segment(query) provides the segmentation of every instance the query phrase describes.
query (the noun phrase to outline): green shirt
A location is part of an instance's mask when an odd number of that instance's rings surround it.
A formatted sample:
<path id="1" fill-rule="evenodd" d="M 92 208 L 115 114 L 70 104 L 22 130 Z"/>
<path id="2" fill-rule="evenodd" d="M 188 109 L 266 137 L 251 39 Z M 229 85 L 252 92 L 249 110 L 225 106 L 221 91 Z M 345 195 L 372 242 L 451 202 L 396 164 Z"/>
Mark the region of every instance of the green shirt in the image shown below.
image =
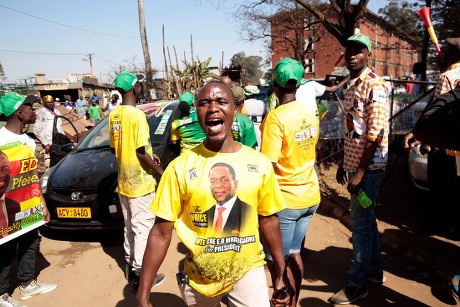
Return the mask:
<path id="1" fill-rule="evenodd" d="M 95 106 L 91 105 L 88 110 L 89 115 L 90 113 L 90 118 L 93 120 L 100 120 L 101 118 L 101 110 L 98 104 Z"/>
<path id="2" fill-rule="evenodd" d="M 258 145 L 257 142 L 254 125 L 251 119 L 241 113 L 237 113 L 232 126 L 232 135 L 234 140 L 240 142 L 240 143 L 249 147 L 254 148 Z"/>
<path id="3" fill-rule="evenodd" d="M 198 122 L 196 112 L 195 110 L 191 112 L 189 117 L 175 119 L 172 124 L 171 139 L 173 141 L 180 140 L 180 144 L 181 152 L 182 153 L 186 150 L 190 149 L 194 147 L 203 141 L 206 137 L 203 131 Z"/>

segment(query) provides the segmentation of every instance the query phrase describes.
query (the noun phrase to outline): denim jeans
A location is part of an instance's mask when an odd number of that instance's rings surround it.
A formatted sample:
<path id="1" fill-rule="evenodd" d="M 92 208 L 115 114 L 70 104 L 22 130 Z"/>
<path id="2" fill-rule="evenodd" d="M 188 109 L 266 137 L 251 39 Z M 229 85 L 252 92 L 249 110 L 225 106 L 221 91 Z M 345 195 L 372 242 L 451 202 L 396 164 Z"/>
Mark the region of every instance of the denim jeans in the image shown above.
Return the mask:
<path id="1" fill-rule="evenodd" d="M 375 204 L 384 172 L 380 170 L 375 171 L 367 171 L 364 176 L 361 186 L 361 188 L 372 201 L 372 205 L 366 208 L 361 206 L 354 195 L 351 195 L 350 202 L 351 207 L 350 220 L 350 228 L 352 232 L 353 258 L 353 262 L 347 273 L 351 285 L 359 288 L 366 286 L 366 281 L 368 273 L 375 273 L 383 271 L 383 264 L 381 256 L 381 251 L 380 236 L 378 231 L 375 213 Z M 348 172 L 349 179 L 353 176 L 353 172 Z"/>
<path id="2" fill-rule="evenodd" d="M 284 255 L 286 259 L 291 254 L 298 254 L 301 250 L 303 240 L 308 230 L 311 220 L 319 205 L 316 205 L 311 207 L 300 209 L 284 209 L 278 213 L 283 246 Z M 272 260 L 267 247 L 264 251 L 266 254 L 266 259 Z"/>
<path id="3" fill-rule="evenodd" d="M 27 282 L 35 278 L 35 274 L 36 256 L 38 251 L 39 241 L 38 230 L 34 229 L 10 241 L 0 245 L 0 296 L 8 291 L 9 285 L 10 269 L 12 261 L 17 251 L 17 258 L 18 262 L 17 271 L 17 279 L 21 282 Z"/>

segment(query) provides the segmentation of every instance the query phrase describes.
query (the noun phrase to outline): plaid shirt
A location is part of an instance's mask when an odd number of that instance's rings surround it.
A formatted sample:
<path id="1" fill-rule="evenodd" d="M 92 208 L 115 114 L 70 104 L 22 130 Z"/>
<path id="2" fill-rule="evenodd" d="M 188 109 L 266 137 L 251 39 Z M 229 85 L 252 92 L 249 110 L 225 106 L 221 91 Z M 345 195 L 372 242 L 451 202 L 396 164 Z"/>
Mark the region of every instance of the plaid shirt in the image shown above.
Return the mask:
<path id="1" fill-rule="evenodd" d="M 388 158 L 389 113 L 390 106 L 389 97 L 389 91 L 385 80 L 377 75 L 368 68 L 366 68 L 357 79 L 350 81 L 350 86 L 345 96 L 344 102 L 345 128 L 344 151 L 344 169 L 347 171 L 355 171 L 360 163 L 367 141 L 377 142 L 378 146 L 368 168 L 370 170 L 384 169 Z"/>
<path id="2" fill-rule="evenodd" d="M 438 80 L 436 86 L 434 97 L 435 98 L 440 95 L 445 93 L 455 88 L 457 83 L 460 82 L 460 62 L 459 64 L 458 62 L 448 67 L 448 69 L 440 75 Z"/>

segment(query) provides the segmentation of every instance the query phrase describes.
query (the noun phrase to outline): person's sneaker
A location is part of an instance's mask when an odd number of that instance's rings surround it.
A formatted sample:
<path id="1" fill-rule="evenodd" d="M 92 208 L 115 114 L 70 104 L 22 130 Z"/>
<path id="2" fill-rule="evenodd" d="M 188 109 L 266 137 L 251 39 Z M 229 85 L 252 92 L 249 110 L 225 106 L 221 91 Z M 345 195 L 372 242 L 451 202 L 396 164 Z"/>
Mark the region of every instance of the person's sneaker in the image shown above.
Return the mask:
<path id="1" fill-rule="evenodd" d="M 375 284 L 382 284 L 386 281 L 386 277 L 383 273 L 383 270 L 382 272 L 370 273 L 368 274 L 367 279 L 371 282 Z"/>
<path id="2" fill-rule="evenodd" d="M 160 273 L 155 276 L 154 281 L 151 288 L 156 287 L 163 283 L 165 279 L 165 274 L 161 273 Z M 131 284 L 132 292 L 136 293 L 138 291 L 140 279 L 140 276 L 135 275 L 132 280 Z"/>
<path id="3" fill-rule="evenodd" d="M 27 307 L 14 299 L 7 293 L 6 293 L 0 296 L 0 307 Z"/>
<path id="4" fill-rule="evenodd" d="M 343 305 L 345 304 L 349 304 L 359 299 L 363 298 L 367 296 L 368 292 L 366 287 L 361 288 L 355 287 L 349 284 L 347 284 L 344 288 L 332 296 L 329 300 L 331 302 L 335 304 Z"/>
<path id="5" fill-rule="evenodd" d="M 21 300 L 25 300 L 33 297 L 40 294 L 44 294 L 52 291 L 56 289 L 58 285 L 54 284 L 50 284 L 38 283 L 37 280 L 34 280 L 26 287 L 25 288 L 21 286 L 19 287 L 20 297 Z"/>
<path id="6" fill-rule="evenodd" d="M 162 284 L 165 280 L 165 274 L 161 273 L 160 273 L 156 275 L 153 283 L 152 288 L 155 287 L 156 287 Z"/>

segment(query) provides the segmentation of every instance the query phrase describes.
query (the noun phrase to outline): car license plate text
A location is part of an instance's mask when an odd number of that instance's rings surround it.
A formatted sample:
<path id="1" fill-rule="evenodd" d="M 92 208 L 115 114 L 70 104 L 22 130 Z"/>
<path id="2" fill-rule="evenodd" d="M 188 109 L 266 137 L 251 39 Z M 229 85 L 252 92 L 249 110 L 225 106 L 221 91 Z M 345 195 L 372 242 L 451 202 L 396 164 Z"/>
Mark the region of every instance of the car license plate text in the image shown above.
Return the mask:
<path id="1" fill-rule="evenodd" d="M 81 208 L 73 207 L 68 207 L 62 208 L 64 207 L 58 207 L 57 210 L 57 216 L 60 218 L 91 218 L 91 209 L 85 207 Z"/>

